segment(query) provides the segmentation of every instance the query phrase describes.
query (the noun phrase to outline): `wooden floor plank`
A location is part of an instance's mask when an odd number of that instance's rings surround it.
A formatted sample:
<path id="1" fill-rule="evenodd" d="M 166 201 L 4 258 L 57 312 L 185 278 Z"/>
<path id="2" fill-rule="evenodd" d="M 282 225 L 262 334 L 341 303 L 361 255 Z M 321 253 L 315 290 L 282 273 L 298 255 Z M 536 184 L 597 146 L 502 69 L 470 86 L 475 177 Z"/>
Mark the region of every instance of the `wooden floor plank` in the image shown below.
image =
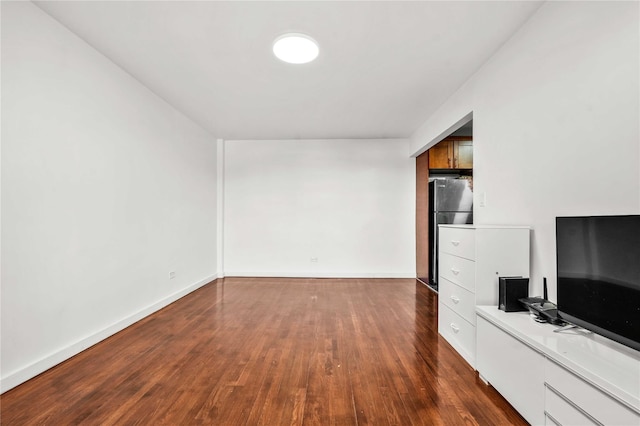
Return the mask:
<path id="1" fill-rule="evenodd" d="M 478 376 L 437 332 L 437 295 L 413 279 L 319 279 L 227 278 L 211 283 L 91 348 L 0 396 L 0 423 L 9 425 L 60 424 L 114 425 L 123 424 L 286 425 L 463 425 L 527 424 L 495 390 L 479 381 Z"/>

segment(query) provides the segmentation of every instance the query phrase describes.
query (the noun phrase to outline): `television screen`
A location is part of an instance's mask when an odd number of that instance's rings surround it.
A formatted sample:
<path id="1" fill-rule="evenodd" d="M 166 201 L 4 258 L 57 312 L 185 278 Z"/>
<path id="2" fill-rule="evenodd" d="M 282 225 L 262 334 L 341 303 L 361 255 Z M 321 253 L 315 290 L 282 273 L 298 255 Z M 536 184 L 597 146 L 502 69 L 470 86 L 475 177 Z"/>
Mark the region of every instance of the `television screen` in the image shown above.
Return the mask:
<path id="1" fill-rule="evenodd" d="M 640 351 L 640 215 L 621 216 L 556 217 L 557 278 L 557 303 L 559 316 L 566 321 L 597 333 Z"/>

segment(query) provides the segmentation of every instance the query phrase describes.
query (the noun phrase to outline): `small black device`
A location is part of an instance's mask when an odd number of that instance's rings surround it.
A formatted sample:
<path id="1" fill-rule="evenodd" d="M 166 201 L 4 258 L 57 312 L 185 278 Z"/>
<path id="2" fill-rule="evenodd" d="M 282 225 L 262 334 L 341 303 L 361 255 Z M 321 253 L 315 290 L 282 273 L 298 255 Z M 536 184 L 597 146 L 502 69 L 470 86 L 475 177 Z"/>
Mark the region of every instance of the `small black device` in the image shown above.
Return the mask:
<path id="1" fill-rule="evenodd" d="M 532 297 L 528 297 L 519 299 L 519 302 L 523 304 L 529 310 L 529 306 L 533 304 L 541 304 L 548 301 L 547 282 L 546 277 L 543 277 L 543 297 L 538 297 L 536 296 Z"/>
<path id="2" fill-rule="evenodd" d="M 558 310 L 557 305 L 551 302 L 546 301 L 541 303 L 532 303 L 527 305 L 530 312 L 535 315 L 534 320 L 538 322 L 545 322 L 550 323 L 556 325 L 563 325 L 567 324 L 558 316 Z"/>
<path id="3" fill-rule="evenodd" d="M 506 312 L 514 312 L 527 310 L 523 304 L 519 302 L 519 299 L 528 297 L 529 278 L 515 277 L 499 277 L 499 298 L 498 308 Z"/>
<path id="4" fill-rule="evenodd" d="M 543 280 L 543 284 L 544 292 L 543 297 L 528 297 L 519 299 L 519 302 L 531 313 L 535 315 L 534 319 L 538 322 L 546 322 L 557 325 L 563 325 L 564 321 L 558 317 L 558 311 L 557 306 L 553 303 L 548 301 L 548 299 L 546 276 Z"/>

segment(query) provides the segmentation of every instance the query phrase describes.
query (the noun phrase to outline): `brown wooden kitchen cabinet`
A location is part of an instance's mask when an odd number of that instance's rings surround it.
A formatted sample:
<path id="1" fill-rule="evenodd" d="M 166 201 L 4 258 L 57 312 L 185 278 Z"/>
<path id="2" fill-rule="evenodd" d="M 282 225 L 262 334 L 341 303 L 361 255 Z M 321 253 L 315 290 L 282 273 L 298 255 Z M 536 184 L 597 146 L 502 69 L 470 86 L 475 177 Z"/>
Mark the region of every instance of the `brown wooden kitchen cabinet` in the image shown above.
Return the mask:
<path id="1" fill-rule="evenodd" d="M 455 137 L 450 137 L 445 139 L 429 149 L 429 169 L 473 169 L 473 142 L 469 138 Z"/>

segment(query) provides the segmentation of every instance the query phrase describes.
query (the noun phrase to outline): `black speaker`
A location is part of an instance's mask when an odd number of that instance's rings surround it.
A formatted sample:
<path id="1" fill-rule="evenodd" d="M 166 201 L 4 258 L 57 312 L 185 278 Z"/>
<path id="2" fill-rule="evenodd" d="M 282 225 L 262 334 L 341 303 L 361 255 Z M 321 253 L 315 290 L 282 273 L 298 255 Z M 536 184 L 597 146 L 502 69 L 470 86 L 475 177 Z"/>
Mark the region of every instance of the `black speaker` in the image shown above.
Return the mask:
<path id="1" fill-rule="evenodd" d="M 515 277 L 499 277 L 499 297 L 498 308 L 506 312 L 526 311 L 527 309 L 517 299 L 528 297 L 529 278 Z"/>

